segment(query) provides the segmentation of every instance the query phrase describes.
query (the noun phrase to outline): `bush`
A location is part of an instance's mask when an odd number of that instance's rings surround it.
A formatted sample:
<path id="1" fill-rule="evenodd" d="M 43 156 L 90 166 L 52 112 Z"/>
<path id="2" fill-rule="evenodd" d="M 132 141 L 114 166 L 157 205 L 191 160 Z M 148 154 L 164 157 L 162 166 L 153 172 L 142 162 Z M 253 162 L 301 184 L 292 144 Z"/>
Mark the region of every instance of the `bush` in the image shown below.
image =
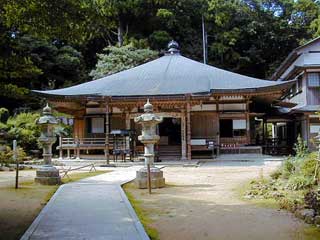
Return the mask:
<path id="1" fill-rule="evenodd" d="M 40 130 L 38 125 L 37 127 L 36 120 L 41 116 L 37 113 L 20 113 L 15 116 L 11 117 L 7 120 L 7 122 L 4 127 L 7 132 L 9 136 L 10 140 L 12 140 L 16 139 L 19 146 L 27 150 L 38 149 L 38 145 L 37 142 L 38 138 L 40 135 Z"/>
<path id="2" fill-rule="evenodd" d="M 314 183 L 313 179 L 312 177 L 308 177 L 300 175 L 294 175 L 290 177 L 287 183 L 286 188 L 290 190 L 299 190 L 307 188 L 310 188 Z"/>
<path id="3" fill-rule="evenodd" d="M 320 212 L 320 189 L 316 189 L 318 190 L 311 190 L 306 193 L 304 197 L 305 204 L 307 208 L 314 209 L 318 215 Z"/>
<path id="4" fill-rule="evenodd" d="M 7 166 L 11 163 L 13 163 L 15 162 L 13 158 L 13 154 L 14 154 L 10 147 L 6 147 L 3 151 L 0 151 L 0 166 Z M 26 156 L 26 154 L 22 148 L 18 148 L 18 152 L 17 157 L 19 161 L 22 161 Z"/>
<path id="5" fill-rule="evenodd" d="M 275 180 L 279 179 L 282 175 L 282 173 L 281 169 L 278 169 L 276 170 L 270 174 L 270 177 Z"/>
<path id="6" fill-rule="evenodd" d="M 317 163 L 317 157 L 318 157 L 316 152 L 313 152 L 308 155 L 301 161 L 300 162 L 299 170 L 303 176 L 314 177 L 316 167 Z"/>
<path id="7" fill-rule="evenodd" d="M 303 140 L 300 135 L 299 135 L 297 139 L 297 144 L 296 142 L 294 148 L 296 155 L 296 157 L 301 158 L 305 157 L 307 155 L 309 151 L 308 152 L 308 147 L 306 141 Z"/>
<path id="8" fill-rule="evenodd" d="M 294 158 L 292 157 L 288 157 L 284 162 L 282 168 L 282 174 L 283 178 L 288 179 L 293 173 L 294 175 L 295 169 Z"/>

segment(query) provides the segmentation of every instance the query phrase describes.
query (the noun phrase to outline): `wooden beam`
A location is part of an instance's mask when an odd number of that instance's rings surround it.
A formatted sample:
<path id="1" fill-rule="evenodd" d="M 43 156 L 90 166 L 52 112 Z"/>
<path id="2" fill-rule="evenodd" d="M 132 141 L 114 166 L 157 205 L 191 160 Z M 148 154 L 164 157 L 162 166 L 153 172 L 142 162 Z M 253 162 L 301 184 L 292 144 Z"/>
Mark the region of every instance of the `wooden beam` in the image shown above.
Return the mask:
<path id="1" fill-rule="evenodd" d="M 219 103 L 219 97 L 214 98 L 216 99 L 216 105 L 217 119 L 216 117 L 217 121 L 217 130 L 216 143 L 218 147 L 217 148 L 217 155 L 221 154 L 220 153 L 220 118 Z"/>
<path id="2" fill-rule="evenodd" d="M 190 160 L 192 159 L 191 146 L 191 117 L 190 113 L 191 109 L 190 101 L 187 101 L 186 108 L 187 131 L 187 159 Z"/>
<path id="3" fill-rule="evenodd" d="M 106 121 L 105 119 L 105 132 L 106 130 L 105 137 L 105 157 L 108 165 L 110 163 L 109 160 L 109 138 L 110 124 L 109 119 L 110 121 L 109 116 L 109 103 L 107 99 L 106 103 L 105 108 Z"/>
<path id="4" fill-rule="evenodd" d="M 246 117 L 246 122 L 247 138 L 247 143 L 250 144 L 250 138 L 251 140 L 250 131 L 250 119 L 249 110 L 250 112 L 249 105 L 249 98 L 246 103 L 246 113 L 245 111 Z"/>
<path id="5" fill-rule="evenodd" d="M 184 109 L 182 110 L 181 123 L 181 160 L 187 160 L 187 144 L 186 127 L 186 113 Z"/>

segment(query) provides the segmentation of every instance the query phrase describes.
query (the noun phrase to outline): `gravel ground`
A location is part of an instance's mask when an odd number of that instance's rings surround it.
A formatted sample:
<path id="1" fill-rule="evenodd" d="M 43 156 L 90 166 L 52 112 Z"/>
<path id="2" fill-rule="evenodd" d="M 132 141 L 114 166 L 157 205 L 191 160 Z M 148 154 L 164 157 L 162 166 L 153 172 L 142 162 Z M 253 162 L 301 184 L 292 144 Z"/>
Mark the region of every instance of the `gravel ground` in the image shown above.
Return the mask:
<path id="1" fill-rule="evenodd" d="M 229 161 L 225 162 L 207 163 L 199 167 L 167 167 L 163 169 L 168 187 L 161 189 L 154 190 L 152 195 L 148 195 L 146 190 L 141 190 L 129 188 L 130 193 L 137 199 L 142 201 L 141 207 L 151 214 L 152 226 L 157 229 L 161 240 L 171 239 L 180 240 L 198 239 L 225 240 L 235 239 L 239 240 L 258 239 L 275 239 L 279 240 L 294 239 L 320 239 L 320 235 L 314 231 L 308 230 L 308 226 L 301 221 L 297 219 L 289 212 L 272 208 L 261 207 L 247 201 L 240 200 L 238 190 L 246 182 L 251 179 L 256 178 L 262 175 L 266 176 L 275 169 L 282 162 L 276 161 L 270 161 L 242 162 Z"/>

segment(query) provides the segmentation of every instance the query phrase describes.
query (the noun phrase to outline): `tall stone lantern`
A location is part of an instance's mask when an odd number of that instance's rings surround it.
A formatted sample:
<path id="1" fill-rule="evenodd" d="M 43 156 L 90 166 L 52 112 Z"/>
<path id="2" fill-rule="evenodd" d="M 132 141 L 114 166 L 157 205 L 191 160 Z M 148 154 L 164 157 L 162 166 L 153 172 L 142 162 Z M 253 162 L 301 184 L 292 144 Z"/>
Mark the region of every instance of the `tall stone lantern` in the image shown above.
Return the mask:
<path id="1" fill-rule="evenodd" d="M 158 168 L 154 166 L 154 145 L 160 140 L 160 136 L 156 135 L 156 127 L 161 121 L 162 123 L 163 118 L 158 116 L 153 113 L 153 108 L 152 104 L 148 100 L 144 107 L 144 112 L 142 115 L 135 118 L 135 122 L 142 125 L 142 135 L 138 136 L 138 140 L 144 144 L 144 152 L 145 166 L 139 170 L 136 174 L 136 179 L 135 181 L 138 187 L 143 189 L 148 187 L 148 163 L 150 167 L 151 188 L 160 188 L 165 186 L 165 180 L 163 177 L 163 172 Z"/>
<path id="2" fill-rule="evenodd" d="M 36 171 L 36 176 L 35 181 L 42 184 L 47 185 L 55 185 L 61 183 L 61 179 L 59 175 L 59 170 L 55 168 L 52 164 L 52 145 L 56 142 L 56 137 L 54 133 L 54 127 L 58 124 L 58 120 L 52 115 L 51 108 L 47 105 L 43 109 L 42 116 L 38 119 L 36 123 L 40 126 L 41 132 L 39 139 L 39 141 L 43 148 L 43 153 L 44 165 Z"/>

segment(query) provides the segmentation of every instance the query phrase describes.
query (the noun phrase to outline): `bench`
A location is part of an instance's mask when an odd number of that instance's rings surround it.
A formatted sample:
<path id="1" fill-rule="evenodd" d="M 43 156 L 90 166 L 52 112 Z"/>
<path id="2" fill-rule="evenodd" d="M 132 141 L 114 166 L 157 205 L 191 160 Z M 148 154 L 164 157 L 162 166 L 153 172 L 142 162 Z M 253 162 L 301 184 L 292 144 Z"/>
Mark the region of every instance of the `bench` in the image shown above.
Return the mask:
<path id="1" fill-rule="evenodd" d="M 213 140 L 205 139 L 191 139 L 191 151 L 196 152 L 210 152 L 212 157 L 214 157 L 219 154 L 219 149 L 218 147 Z M 215 156 L 215 152 L 216 150 L 216 154 Z"/>

